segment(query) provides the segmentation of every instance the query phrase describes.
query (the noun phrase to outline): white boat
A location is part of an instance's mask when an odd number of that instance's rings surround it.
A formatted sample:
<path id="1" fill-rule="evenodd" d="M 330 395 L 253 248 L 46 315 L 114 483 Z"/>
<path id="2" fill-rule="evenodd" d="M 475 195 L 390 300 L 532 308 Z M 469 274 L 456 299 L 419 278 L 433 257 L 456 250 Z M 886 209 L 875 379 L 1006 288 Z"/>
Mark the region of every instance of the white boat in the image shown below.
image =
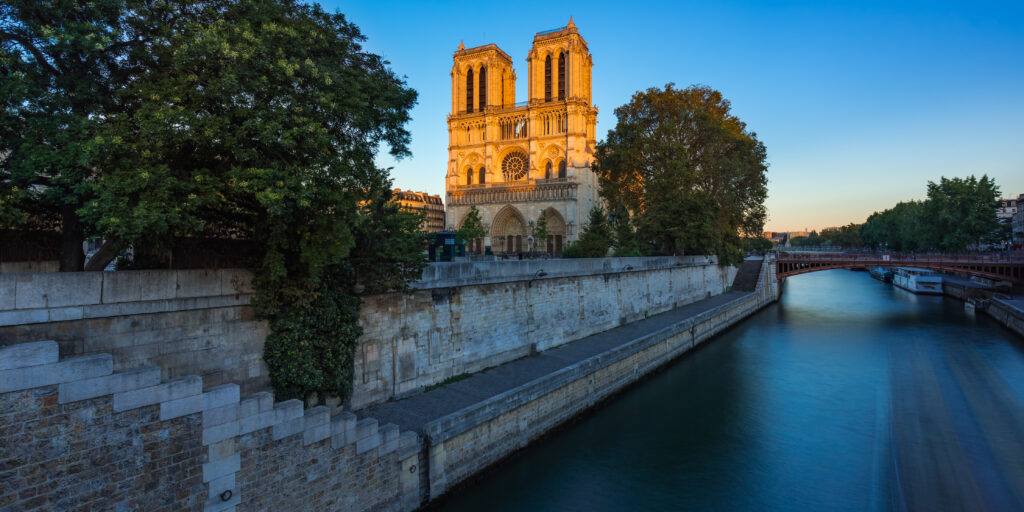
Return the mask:
<path id="1" fill-rule="evenodd" d="M 893 279 L 893 284 L 899 287 L 917 294 L 941 295 L 943 293 L 942 286 L 942 276 L 936 272 L 924 269 L 904 267 L 898 267 Z"/>

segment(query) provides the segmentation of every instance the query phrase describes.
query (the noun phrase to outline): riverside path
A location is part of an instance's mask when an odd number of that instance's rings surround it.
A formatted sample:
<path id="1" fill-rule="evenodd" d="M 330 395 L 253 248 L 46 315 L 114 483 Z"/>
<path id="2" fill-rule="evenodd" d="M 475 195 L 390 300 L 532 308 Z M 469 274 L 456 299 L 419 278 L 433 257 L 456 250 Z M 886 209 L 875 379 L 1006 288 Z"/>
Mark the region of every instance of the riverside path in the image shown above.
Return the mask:
<path id="1" fill-rule="evenodd" d="M 721 306 L 751 293 L 747 291 L 730 291 L 655 316 L 580 339 L 552 349 L 498 366 L 404 399 L 383 403 L 359 411 L 358 415 L 377 419 L 381 424 L 395 423 L 403 430 L 412 430 L 422 434 L 426 424 L 565 368 L 595 356 L 615 349 L 637 339 Z"/>

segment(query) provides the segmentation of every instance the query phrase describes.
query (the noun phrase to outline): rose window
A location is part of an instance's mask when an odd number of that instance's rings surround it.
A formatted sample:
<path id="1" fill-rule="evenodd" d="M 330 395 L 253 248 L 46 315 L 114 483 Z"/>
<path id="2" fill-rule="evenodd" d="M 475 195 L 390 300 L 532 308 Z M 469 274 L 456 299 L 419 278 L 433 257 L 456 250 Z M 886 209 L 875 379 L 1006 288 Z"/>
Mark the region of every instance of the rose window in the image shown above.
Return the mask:
<path id="1" fill-rule="evenodd" d="M 514 152 L 507 155 L 502 162 L 502 171 L 505 181 L 515 181 L 525 179 L 528 167 L 527 158 L 523 153 L 518 152 Z"/>

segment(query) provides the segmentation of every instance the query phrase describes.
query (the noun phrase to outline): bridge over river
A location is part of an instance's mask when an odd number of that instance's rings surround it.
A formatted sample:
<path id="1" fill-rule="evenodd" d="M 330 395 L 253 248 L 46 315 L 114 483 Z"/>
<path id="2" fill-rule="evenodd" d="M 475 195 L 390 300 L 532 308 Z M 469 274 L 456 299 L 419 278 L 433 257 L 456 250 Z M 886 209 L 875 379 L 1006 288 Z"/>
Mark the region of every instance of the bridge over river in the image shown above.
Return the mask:
<path id="1" fill-rule="evenodd" d="M 954 272 L 981 277 L 998 281 L 1008 281 L 1018 285 L 1024 285 L 1024 254 L 1010 256 L 996 255 L 896 254 L 879 253 L 875 254 L 819 253 L 781 252 L 776 259 L 777 273 L 778 278 L 818 271 L 834 269 L 874 267 L 912 267 L 947 272 Z"/>

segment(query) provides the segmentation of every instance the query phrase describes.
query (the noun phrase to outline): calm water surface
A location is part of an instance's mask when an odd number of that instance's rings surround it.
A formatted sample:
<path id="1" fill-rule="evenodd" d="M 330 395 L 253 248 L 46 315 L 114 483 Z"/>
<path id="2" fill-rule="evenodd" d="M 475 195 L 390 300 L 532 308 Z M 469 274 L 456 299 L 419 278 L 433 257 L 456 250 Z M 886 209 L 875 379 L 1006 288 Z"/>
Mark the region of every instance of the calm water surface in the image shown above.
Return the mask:
<path id="1" fill-rule="evenodd" d="M 917 296 L 869 278 L 866 273 L 837 270 L 790 277 L 782 299 L 561 431 L 537 443 L 439 505 L 445 511 L 793 510 L 1023 510 L 1024 504 L 1024 348 L 1021 339 L 986 316 L 965 314 L 959 300 Z"/>

